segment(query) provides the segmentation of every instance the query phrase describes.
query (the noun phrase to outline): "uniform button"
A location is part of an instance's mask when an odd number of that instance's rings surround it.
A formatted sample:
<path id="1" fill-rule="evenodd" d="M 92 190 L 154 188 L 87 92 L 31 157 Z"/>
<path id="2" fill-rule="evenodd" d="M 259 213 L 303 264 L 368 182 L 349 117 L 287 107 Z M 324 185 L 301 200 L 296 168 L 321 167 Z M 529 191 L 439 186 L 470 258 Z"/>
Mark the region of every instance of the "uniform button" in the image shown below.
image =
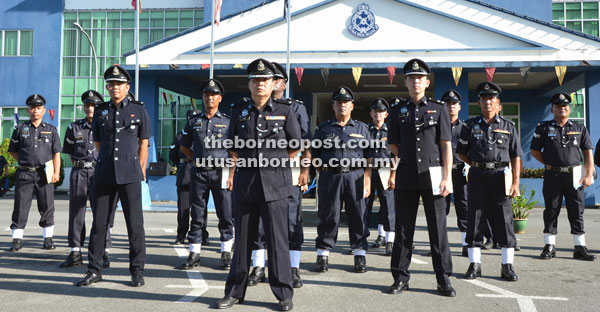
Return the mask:
<path id="1" fill-rule="evenodd" d="M 119 139 L 116 139 L 116 142 L 119 142 Z"/>
<path id="2" fill-rule="evenodd" d="M 417 141 L 420 141 L 420 138 L 416 138 Z"/>
<path id="3" fill-rule="evenodd" d="M 416 116 L 415 120 L 418 121 L 418 118 Z"/>
<path id="4" fill-rule="evenodd" d="M 492 150 L 492 147 L 487 148 L 490 150 Z"/>
<path id="5" fill-rule="evenodd" d="M 114 160 L 118 160 L 118 157 L 114 157 Z"/>
<path id="6" fill-rule="evenodd" d="M 119 112 L 116 112 L 116 115 L 119 115 Z"/>
<path id="7" fill-rule="evenodd" d="M 257 135 L 262 136 L 262 134 L 260 133 Z"/>
<path id="8" fill-rule="evenodd" d="M 118 148 L 115 148 L 115 151 L 118 151 Z"/>
<path id="9" fill-rule="evenodd" d="M 258 124 L 258 126 L 261 126 L 261 124 Z"/>
<path id="10" fill-rule="evenodd" d="M 421 162 L 421 159 L 418 159 L 418 162 Z"/>
<path id="11" fill-rule="evenodd" d="M 417 151 L 421 151 L 421 149 L 419 148 L 417 148 Z"/>
<path id="12" fill-rule="evenodd" d="M 116 131 L 117 133 L 120 132 L 120 129 L 117 129 Z"/>
<path id="13" fill-rule="evenodd" d="M 118 119 L 116 122 L 117 123 L 119 123 Z"/>
<path id="14" fill-rule="evenodd" d="M 34 147 L 37 147 L 37 145 L 34 145 Z"/>

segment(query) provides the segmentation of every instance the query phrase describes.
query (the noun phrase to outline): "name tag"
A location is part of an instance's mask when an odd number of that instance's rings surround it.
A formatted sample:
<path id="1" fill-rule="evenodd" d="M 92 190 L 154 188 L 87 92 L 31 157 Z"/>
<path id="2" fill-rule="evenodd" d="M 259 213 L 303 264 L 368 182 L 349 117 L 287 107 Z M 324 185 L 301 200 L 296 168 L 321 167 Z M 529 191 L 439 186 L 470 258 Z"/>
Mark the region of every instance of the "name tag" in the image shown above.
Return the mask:
<path id="1" fill-rule="evenodd" d="M 286 116 L 284 115 L 280 116 L 265 116 L 265 120 L 286 120 Z"/>
<path id="2" fill-rule="evenodd" d="M 214 124 L 214 127 L 217 128 L 224 128 L 228 126 L 224 124 L 223 124 Z"/>

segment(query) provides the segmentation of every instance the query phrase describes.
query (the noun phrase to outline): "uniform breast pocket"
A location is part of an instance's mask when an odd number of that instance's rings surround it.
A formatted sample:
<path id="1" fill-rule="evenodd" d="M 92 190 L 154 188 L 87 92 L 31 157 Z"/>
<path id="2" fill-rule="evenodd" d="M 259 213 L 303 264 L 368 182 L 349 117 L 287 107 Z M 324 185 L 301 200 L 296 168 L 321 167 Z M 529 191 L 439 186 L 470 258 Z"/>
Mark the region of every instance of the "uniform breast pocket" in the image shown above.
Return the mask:
<path id="1" fill-rule="evenodd" d="M 124 121 L 124 126 L 125 130 L 131 133 L 136 133 L 138 130 L 140 123 L 140 121 L 138 120 L 132 119 L 128 119 Z"/>
<path id="2" fill-rule="evenodd" d="M 264 138 L 267 139 L 265 138 L 273 139 L 284 138 L 285 134 L 284 133 L 284 122 L 286 121 L 266 121 L 267 125 L 266 129 L 268 132 L 264 134 Z"/>
<path id="3" fill-rule="evenodd" d="M 438 122 L 438 116 L 436 115 L 431 115 L 429 114 L 425 116 L 423 121 L 424 127 L 425 128 L 431 128 L 437 126 Z"/>
<path id="4" fill-rule="evenodd" d="M 508 149 L 509 137 L 508 135 L 502 134 L 498 134 L 500 135 L 496 135 L 495 139 L 496 147 L 499 149 Z"/>
<path id="5" fill-rule="evenodd" d="M 50 138 L 49 136 L 45 134 L 41 134 L 38 138 L 39 145 L 40 144 L 44 145 L 49 145 L 50 143 Z"/>
<path id="6" fill-rule="evenodd" d="M 240 120 L 238 124 L 236 125 L 237 135 L 242 139 L 250 139 L 251 137 L 251 132 L 249 119 L 247 120 Z"/>

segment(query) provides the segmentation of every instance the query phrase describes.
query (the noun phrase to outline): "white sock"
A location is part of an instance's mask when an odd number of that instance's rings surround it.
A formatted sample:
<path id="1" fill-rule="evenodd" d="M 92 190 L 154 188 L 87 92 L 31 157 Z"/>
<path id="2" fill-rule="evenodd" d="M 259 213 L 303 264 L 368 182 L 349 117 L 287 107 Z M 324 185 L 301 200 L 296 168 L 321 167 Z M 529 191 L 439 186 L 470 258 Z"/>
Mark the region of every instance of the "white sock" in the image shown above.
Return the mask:
<path id="1" fill-rule="evenodd" d="M 53 238 L 54 226 L 50 226 L 48 227 L 43 228 L 43 238 Z"/>
<path id="2" fill-rule="evenodd" d="M 545 244 L 550 244 L 555 245 L 555 241 L 556 235 L 546 233 L 545 232 L 544 237 Z"/>
<path id="3" fill-rule="evenodd" d="M 573 239 L 575 247 L 576 246 L 586 246 L 585 238 L 585 234 L 580 234 L 582 235 L 573 235 Z"/>
<path id="4" fill-rule="evenodd" d="M 378 235 L 380 236 L 384 236 L 386 232 L 385 233 L 384 226 L 382 224 L 378 224 Z"/>
<path id="5" fill-rule="evenodd" d="M 80 247 L 72 247 L 74 248 L 70 248 L 71 253 L 72 252 L 76 251 L 80 251 L 81 250 Z"/>
<path id="6" fill-rule="evenodd" d="M 201 249 L 201 245 L 200 243 L 196 243 L 194 244 L 189 244 L 190 253 L 200 253 Z"/>
<path id="7" fill-rule="evenodd" d="M 466 234 L 468 233 L 464 232 L 460 232 L 461 238 L 461 242 L 462 246 L 467 246 L 468 244 L 466 242 Z"/>
<path id="8" fill-rule="evenodd" d="M 223 242 L 221 242 L 221 252 L 231 252 L 234 241 L 235 240 L 231 239 L 230 240 Z"/>
<path id="9" fill-rule="evenodd" d="M 266 259 L 266 249 L 261 249 L 257 250 L 253 250 L 252 253 L 252 259 L 253 267 L 265 267 Z"/>
<path id="10" fill-rule="evenodd" d="M 318 249 L 317 252 L 317 256 L 329 256 L 329 250 L 323 249 Z"/>
<path id="11" fill-rule="evenodd" d="M 290 257 L 291 267 L 294 268 L 299 268 L 301 255 L 301 251 L 297 250 L 290 250 L 289 253 L 290 253 Z"/>
<path id="12" fill-rule="evenodd" d="M 395 232 L 386 232 L 385 235 L 386 243 L 393 243 L 395 239 Z"/>
<path id="13" fill-rule="evenodd" d="M 514 248 L 503 248 L 501 249 L 502 257 L 502 264 L 513 264 L 514 260 Z"/>
<path id="14" fill-rule="evenodd" d="M 471 247 L 473 248 L 468 248 L 468 254 L 470 263 L 481 263 L 481 248 L 477 247 Z"/>
<path id="15" fill-rule="evenodd" d="M 23 239 L 24 231 L 24 229 L 12 229 L 12 238 L 15 239 Z"/>
<path id="16" fill-rule="evenodd" d="M 354 249 L 354 256 L 366 256 L 366 250 L 362 249 L 358 248 L 360 249 Z"/>

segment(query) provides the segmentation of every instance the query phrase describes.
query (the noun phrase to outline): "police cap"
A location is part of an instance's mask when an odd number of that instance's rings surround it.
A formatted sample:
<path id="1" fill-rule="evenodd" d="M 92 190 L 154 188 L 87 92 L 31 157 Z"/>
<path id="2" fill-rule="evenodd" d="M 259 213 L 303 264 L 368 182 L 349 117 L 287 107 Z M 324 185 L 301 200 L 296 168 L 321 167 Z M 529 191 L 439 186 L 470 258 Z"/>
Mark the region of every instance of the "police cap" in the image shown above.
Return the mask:
<path id="1" fill-rule="evenodd" d="M 568 105 L 570 104 L 572 99 L 571 98 L 569 94 L 565 93 L 558 93 L 551 96 L 550 101 L 553 105 L 559 105 L 561 106 Z"/>
<path id="2" fill-rule="evenodd" d="M 131 81 L 131 77 L 129 73 L 125 69 L 120 66 L 115 64 L 115 65 L 110 66 L 104 73 L 104 80 L 107 82 L 112 81 L 129 82 Z"/>
<path id="3" fill-rule="evenodd" d="M 335 91 L 334 91 L 332 96 L 332 100 L 336 101 L 353 101 L 354 99 L 353 93 L 351 89 L 345 86 L 341 86 Z"/>
<path id="4" fill-rule="evenodd" d="M 382 111 L 387 111 L 389 108 L 389 104 L 385 99 L 381 98 L 377 98 L 371 103 L 370 108 L 371 110 Z"/>
<path id="5" fill-rule="evenodd" d="M 224 95 L 224 88 L 222 84 L 222 83 L 215 79 L 208 79 L 203 82 L 201 86 L 202 93 L 203 93 L 207 92 Z"/>
<path id="6" fill-rule="evenodd" d="M 495 83 L 491 82 L 482 82 L 476 87 L 476 91 L 480 97 L 483 96 L 499 96 L 502 91 L 501 87 Z"/>
<path id="7" fill-rule="evenodd" d="M 248 79 L 259 78 L 273 78 L 276 71 L 274 65 L 265 59 L 259 58 L 250 63 L 247 68 Z"/>
<path id="8" fill-rule="evenodd" d="M 286 70 L 281 64 L 274 62 L 272 62 L 272 63 L 275 68 L 274 78 L 277 79 L 283 79 L 287 82 L 288 81 L 288 77 L 286 71 Z"/>
<path id="9" fill-rule="evenodd" d="M 461 101 L 461 97 L 459 92 L 453 89 L 450 89 L 443 94 L 441 98 L 441 101 L 448 103 L 451 102 L 459 102 Z"/>
<path id="10" fill-rule="evenodd" d="M 94 90 L 89 90 L 81 94 L 81 100 L 83 104 L 95 104 L 93 105 L 99 104 L 104 102 L 104 99 L 102 95 L 98 92 Z"/>
<path id="11" fill-rule="evenodd" d="M 410 60 L 404 65 L 403 72 L 405 76 L 414 75 L 422 75 L 429 76 L 430 72 L 430 69 L 428 65 L 423 61 L 415 58 Z"/>
<path id="12" fill-rule="evenodd" d="M 45 98 L 41 95 L 37 94 L 33 94 L 26 99 L 26 105 L 29 106 L 41 106 L 46 104 L 46 102 Z"/>

